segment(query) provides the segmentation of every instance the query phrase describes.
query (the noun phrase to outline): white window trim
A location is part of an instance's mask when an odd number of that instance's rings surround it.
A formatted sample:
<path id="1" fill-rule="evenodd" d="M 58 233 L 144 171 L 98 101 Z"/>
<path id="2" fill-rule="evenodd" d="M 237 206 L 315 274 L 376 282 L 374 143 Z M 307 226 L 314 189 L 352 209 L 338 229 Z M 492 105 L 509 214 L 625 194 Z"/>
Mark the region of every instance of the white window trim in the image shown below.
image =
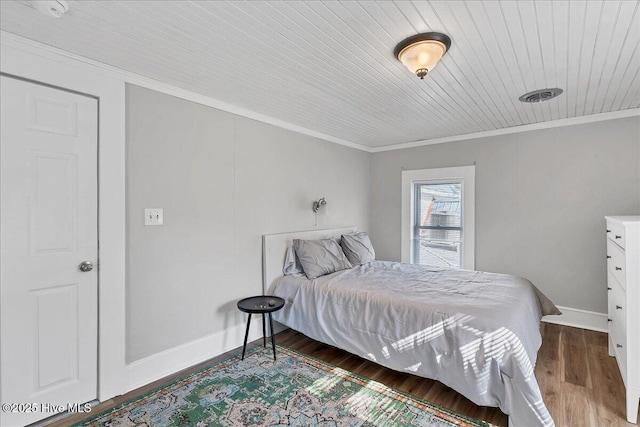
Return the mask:
<path id="1" fill-rule="evenodd" d="M 415 199 L 414 194 L 414 183 L 428 181 L 442 181 L 455 180 L 463 182 L 462 197 L 462 226 L 463 230 L 462 239 L 462 269 L 475 270 L 475 166 L 453 167 L 402 171 L 402 196 L 401 219 L 401 262 L 410 264 L 412 257 L 412 230 Z"/>

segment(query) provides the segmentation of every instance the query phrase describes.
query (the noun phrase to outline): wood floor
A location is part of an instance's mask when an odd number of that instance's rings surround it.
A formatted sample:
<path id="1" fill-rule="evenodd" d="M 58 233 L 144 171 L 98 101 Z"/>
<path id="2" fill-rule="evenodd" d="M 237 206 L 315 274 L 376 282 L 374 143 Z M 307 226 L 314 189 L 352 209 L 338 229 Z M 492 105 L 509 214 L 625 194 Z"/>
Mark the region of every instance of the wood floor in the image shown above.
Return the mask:
<path id="1" fill-rule="evenodd" d="M 607 334 L 551 324 L 542 323 L 543 343 L 538 356 L 536 375 L 546 404 L 557 426 L 595 427 L 634 426 L 625 421 L 625 389 L 614 358 L 608 356 Z M 284 344 L 301 352 L 395 388 L 472 417 L 484 420 L 498 426 L 507 426 L 507 417 L 498 409 L 477 406 L 461 395 L 438 382 L 390 370 L 330 346 L 320 343 L 292 330 L 288 330 L 276 335 L 276 342 Z M 92 410 L 94 414 L 142 394 L 161 385 L 172 381 L 209 364 L 214 363 L 240 351 L 234 350 L 225 354 L 126 394 L 102 403 Z M 66 426 L 87 417 L 80 414 L 52 423 L 49 427 Z M 263 340 L 258 340 L 251 345 L 261 345 Z"/>

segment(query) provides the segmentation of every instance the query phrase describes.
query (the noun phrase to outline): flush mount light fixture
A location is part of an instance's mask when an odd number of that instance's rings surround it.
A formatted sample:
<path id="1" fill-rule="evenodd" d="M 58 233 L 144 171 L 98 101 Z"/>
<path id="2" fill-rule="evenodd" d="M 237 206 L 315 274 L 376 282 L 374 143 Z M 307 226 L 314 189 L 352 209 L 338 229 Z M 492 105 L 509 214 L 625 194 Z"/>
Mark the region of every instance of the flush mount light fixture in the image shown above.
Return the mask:
<path id="1" fill-rule="evenodd" d="M 429 32 L 412 36 L 404 40 L 397 45 L 394 50 L 394 54 L 398 60 L 402 62 L 409 70 L 417 75 L 420 79 L 424 79 L 427 73 L 432 70 L 440 59 L 449 49 L 451 45 L 451 41 L 450 37 L 444 34 L 436 32 Z"/>

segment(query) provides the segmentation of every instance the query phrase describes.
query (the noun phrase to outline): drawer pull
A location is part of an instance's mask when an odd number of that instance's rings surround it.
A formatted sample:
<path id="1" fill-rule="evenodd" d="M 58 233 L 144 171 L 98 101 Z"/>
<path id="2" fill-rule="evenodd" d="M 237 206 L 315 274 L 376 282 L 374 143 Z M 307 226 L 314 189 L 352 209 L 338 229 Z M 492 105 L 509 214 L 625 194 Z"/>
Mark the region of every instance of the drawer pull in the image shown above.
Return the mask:
<path id="1" fill-rule="evenodd" d="M 607 290 L 610 291 L 613 289 L 611 287 L 607 287 Z"/>
<path id="2" fill-rule="evenodd" d="M 622 348 L 623 346 L 619 344 L 616 344 L 617 349 L 618 348 Z"/>
<path id="3" fill-rule="evenodd" d="M 623 237 L 620 235 L 615 235 L 615 239 L 620 239 Z"/>
<path id="4" fill-rule="evenodd" d="M 616 309 L 622 310 L 622 307 L 618 305 L 616 305 Z"/>
<path id="5" fill-rule="evenodd" d="M 623 269 L 621 267 L 617 267 L 616 265 L 615 269 L 616 271 L 620 271 Z"/>
<path id="6" fill-rule="evenodd" d="M 607 228 L 606 232 L 609 233 L 612 231 L 608 229 Z"/>
<path id="7" fill-rule="evenodd" d="M 610 322 L 614 321 L 610 318 L 607 319 L 609 323 Z"/>
<path id="8" fill-rule="evenodd" d="M 607 255 L 606 258 L 609 259 L 612 257 L 609 255 Z"/>

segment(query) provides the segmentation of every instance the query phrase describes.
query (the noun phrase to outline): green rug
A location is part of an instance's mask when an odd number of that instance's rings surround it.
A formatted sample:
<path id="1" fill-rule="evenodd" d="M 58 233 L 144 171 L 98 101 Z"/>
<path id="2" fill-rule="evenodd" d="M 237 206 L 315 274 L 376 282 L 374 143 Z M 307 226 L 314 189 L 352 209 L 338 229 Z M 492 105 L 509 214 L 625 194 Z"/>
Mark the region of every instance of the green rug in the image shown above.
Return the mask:
<path id="1" fill-rule="evenodd" d="M 321 427 L 344 426 L 352 427 L 383 426 L 490 426 L 487 423 L 469 418 L 407 395 L 398 391 L 279 345 L 278 359 L 275 363 L 270 349 L 254 348 L 242 362 L 239 356 L 232 357 L 112 409 L 96 415 L 76 425 L 117 427 L 134 426 L 236 426 Z"/>

